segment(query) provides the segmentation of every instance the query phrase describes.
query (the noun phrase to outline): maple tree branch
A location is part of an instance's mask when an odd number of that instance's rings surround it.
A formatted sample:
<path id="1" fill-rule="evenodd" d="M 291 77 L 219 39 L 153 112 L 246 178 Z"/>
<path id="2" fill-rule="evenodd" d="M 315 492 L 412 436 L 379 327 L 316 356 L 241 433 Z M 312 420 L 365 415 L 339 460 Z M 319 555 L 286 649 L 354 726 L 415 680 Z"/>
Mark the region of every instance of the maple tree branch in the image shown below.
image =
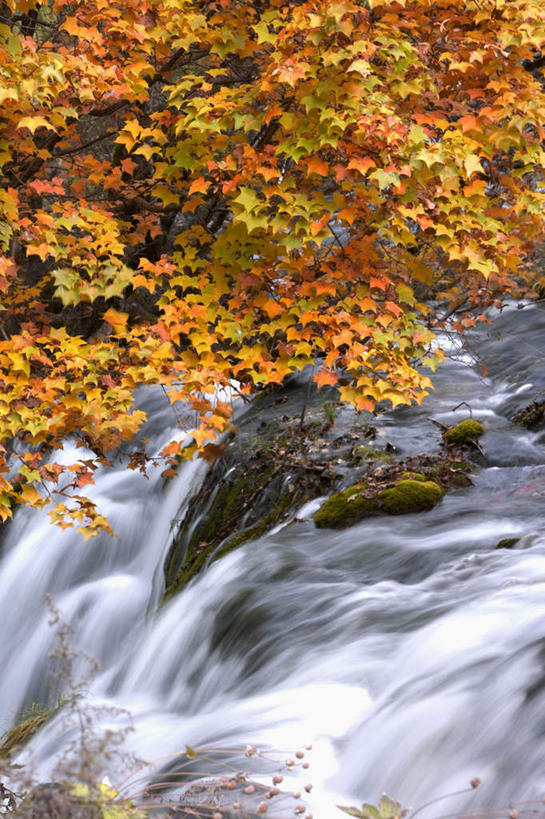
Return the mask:
<path id="1" fill-rule="evenodd" d="M 85 143 L 82 143 L 77 146 L 52 153 L 52 158 L 57 158 L 78 153 L 88 147 L 105 140 L 119 133 L 122 128 L 118 128 L 112 130 Z"/>
<path id="2" fill-rule="evenodd" d="M 156 73 L 156 77 L 161 75 L 163 72 L 167 72 L 171 70 L 175 66 L 179 59 L 186 51 L 184 48 L 179 48 L 160 68 Z"/>
<path id="3" fill-rule="evenodd" d="M 157 70 L 153 78 L 150 79 L 149 85 L 160 82 L 166 83 L 166 81 L 163 75 L 171 71 L 180 62 L 180 58 L 185 54 L 185 58 L 182 63 L 182 65 L 197 61 L 209 53 L 208 49 L 202 49 L 195 51 L 187 51 L 186 49 L 180 48 L 161 66 Z"/>
<path id="4" fill-rule="evenodd" d="M 339 246 L 341 250 L 343 258 L 347 258 L 346 257 L 345 249 L 339 237 L 335 231 L 333 227 L 332 221 L 331 219 L 328 223 L 328 227 L 333 235 L 336 242 Z"/>
<path id="5" fill-rule="evenodd" d="M 30 180 L 40 169 L 45 163 L 46 159 L 39 157 L 35 157 L 26 168 L 26 170 L 24 164 L 20 172 L 21 183 L 24 184 Z M 61 135 L 57 134 L 52 134 L 45 142 L 43 146 L 45 150 L 50 151 L 54 146 L 61 139 Z"/>
<path id="6" fill-rule="evenodd" d="M 126 205 L 138 205 L 140 210 L 146 210 L 153 213 L 162 214 L 168 214 L 176 212 L 179 210 L 179 205 L 174 203 L 164 206 L 151 202 L 150 202 L 140 195 L 132 198 L 126 197 L 121 197 Z"/>
<path id="7" fill-rule="evenodd" d="M 87 114 L 89 116 L 98 118 L 108 116 L 120 110 L 130 104 L 128 100 L 121 100 L 117 102 L 105 107 L 90 110 Z"/>

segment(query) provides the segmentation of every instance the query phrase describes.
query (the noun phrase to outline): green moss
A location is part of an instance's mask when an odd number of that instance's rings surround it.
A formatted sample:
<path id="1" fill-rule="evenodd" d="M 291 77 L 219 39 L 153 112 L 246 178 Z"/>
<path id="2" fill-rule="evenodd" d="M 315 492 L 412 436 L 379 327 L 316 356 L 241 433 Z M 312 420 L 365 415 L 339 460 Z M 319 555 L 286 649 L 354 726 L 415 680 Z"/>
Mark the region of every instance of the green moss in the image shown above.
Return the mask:
<path id="1" fill-rule="evenodd" d="M 188 554 L 181 568 L 173 580 L 168 584 L 163 597 L 163 603 L 183 589 L 193 577 L 197 575 L 208 561 L 212 562 L 224 556 L 245 543 L 266 533 L 274 524 L 280 520 L 294 502 L 298 492 L 285 492 L 274 509 L 252 526 L 227 539 L 216 551 L 217 541 L 195 545 L 193 536 L 190 543 L 191 550 Z"/>
<path id="2" fill-rule="evenodd" d="M 184 588 L 187 584 L 201 569 L 205 563 L 210 550 L 204 549 L 193 557 L 191 561 L 185 562 L 175 578 L 167 587 L 162 598 L 163 603 L 169 599 Z"/>
<path id="3" fill-rule="evenodd" d="M 393 461 L 393 456 L 384 450 L 378 449 L 368 445 L 359 445 L 352 448 L 351 455 L 353 460 L 359 463 L 373 463 L 381 461 L 388 462 Z"/>
<path id="4" fill-rule="evenodd" d="M 468 419 L 458 424 L 447 429 L 443 434 L 444 439 L 448 444 L 463 445 L 468 444 L 478 439 L 485 432 L 483 425 L 479 422 L 472 419 Z"/>
<path id="5" fill-rule="evenodd" d="M 392 515 L 414 513 L 428 510 L 432 508 L 439 502 L 443 493 L 441 487 L 433 481 L 403 480 L 393 487 L 382 491 L 378 496 L 385 512 Z"/>
<path id="6" fill-rule="evenodd" d="M 323 528 L 341 528 L 349 526 L 364 518 L 377 514 L 379 510 L 376 500 L 365 497 L 362 493 L 366 488 L 364 484 L 357 484 L 331 496 L 315 514 L 314 519 L 316 526 Z"/>
<path id="7" fill-rule="evenodd" d="M 495 548 L 498 549 L 507 548 L 511 548 L 515 545 L 520 541 L 520 537 L 508 537 L 502 539 L 497 543 Z"/>
<path id="8" fill-rule="evenodd" d="M 529 429 L 535 428 L 541 425 L 545 419 L 545 401 L 537 402 L 534 401 L 522 410 L 515 414 L 513 421 L 517 424 L 521 425 Z"/>
<path id="9" fill-rule="evenodd" d="M 452 487 L 457 488 L 465 488 L 473 485 L 472 481 L 466 473 L 460 472 L 455 472 L 450 477 L 450 483 Z"/>
<path id="10" fill-rule="evenodd" d="M 256 524 L 232 537 L 227 540 L 214 555 L 213 560 L 219 559 L 245 543 L 262 535 L 277 522 L 293 503 L 294 493 L 286 492 L 274 509 Z"/>
<path id="11" fill-rule="evenodd" d="M 426 477 L 424 474 L 416 472 L 408 472 L 406 471 L 402 473 L 402 480 L 410 480 L 424 482 L 428 479 Z"/>

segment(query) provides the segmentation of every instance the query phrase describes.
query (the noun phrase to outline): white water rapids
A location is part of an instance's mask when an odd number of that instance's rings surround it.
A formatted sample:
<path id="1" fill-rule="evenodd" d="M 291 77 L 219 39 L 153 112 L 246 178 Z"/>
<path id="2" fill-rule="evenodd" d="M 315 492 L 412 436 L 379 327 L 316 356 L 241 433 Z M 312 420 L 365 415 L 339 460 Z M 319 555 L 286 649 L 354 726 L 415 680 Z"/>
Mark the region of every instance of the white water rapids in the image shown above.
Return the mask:
<path id="1" fill-rule="evenodd" d="M 508 310 L 472 338 L 471 345 L 490 373 L 484 378 L 470 361 L 454 357 L 438 373 L 435 391 L 421 407 L 388 412 L 378 420 L 379 433 L 404 455 L 438 448 L 439 430 L 428 418 L 450 423 L 468 416 L 468 406 L 487 429 L 482 444 L 488 460 L 475 474 L 473 487 L 450 492 L 434 510 L 423 514 L 370 520 L 343 531 L 317 530 L 311 520 L 297 521 L 248 544 L 211 566 L 165 607 L 157 609 L 162 587 L 162 565 L 171 535 L 171 522 L 204 475 L 203 462 L 187 464 L 165 491 L 158 472 L 148 480 L 137 473 L 111 468 L 100 474 L 90 492 L 120 537 L 90 540 L 51 527 L 45 514 L 21 509 L 3 541 L 0 568 L 0 727 L 7 729 L 20 710 L 49 697 L 49 654 L 58 641 L 44 600 L 48 593 L 73 629 L 72 642 L 100 662 L 101 670 L 85 694 L 89 701 L 115 705 L 131 712 L 135 729 L 126 742 L 143 759 L 150 760 L 191 747 L 253 744 L 289 750 L 313 743 L 308 778 L 314 785 L 311 801 L 315 819 L 341 817 L 334 805 L 376 801 L 383 791 L 411 807 L 467 786 L 473 776 L 484 781 L 474 796 L 448 800 L 429 815 L 439 816 L 466 806 L 490 806 L 540 799 L 545 792 L 545 452 L 542 434 L 514 426 L 508 419 L 545 387 L 545 313 L 537 306 Z M 66 741 L 59 718 L 37 735 L 23 757 L 43 780 L 50 775 Z M 151 419 L 145 434 L 157 451 L 170 434 L 168 410 L 161 395 L 146 399 Z M 524 538 L 514 550 L 494 550 L 496 541 L 511 534 Z M 340 430 L 351 414 L 344 409 L 337 421 Z"/>

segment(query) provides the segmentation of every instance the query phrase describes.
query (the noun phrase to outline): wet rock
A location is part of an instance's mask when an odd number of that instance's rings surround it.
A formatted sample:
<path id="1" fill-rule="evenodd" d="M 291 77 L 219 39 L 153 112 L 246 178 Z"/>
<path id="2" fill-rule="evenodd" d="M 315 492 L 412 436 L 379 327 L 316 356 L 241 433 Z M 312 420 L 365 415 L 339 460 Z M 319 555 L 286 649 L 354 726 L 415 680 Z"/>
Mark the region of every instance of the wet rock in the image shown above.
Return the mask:
<path id="1" fill-rule="evenodd" d="M 355 465 L 368 464 L 373 464 L 381 461 L 384 462 L 391 462 L 394 458 L 390 451 L 383 449 L 378 449 L 367 444 L 353 446 L 350 455 L 351 458 Z"/>
<path id="2" fill-rule="evenodd" d="M 498 541 L 495 547 L 497 549 L 509 549 L 514 547 L 521 539 L 520 537 L 507 537 Z"/>
<path id="3" fill-rule="evenodd" d="M 342 528 L 350 526 L 367 517 L 378 514 L 379 508 L 376 500 L 366 497 L 363 493 L 367 487 L 363 484 L 357 484 L 331 496 L 315 514 L 314 519 L 316 526 L 323 528 Z"/>
<path id="4" fill-rule="evenodd" d="M 447 444 L 461 446 L 470 444 L 478 440 L 484 433 L 484 428 L 481 423 L 472 419 L 467 419 L 458 424 L 450 427 L 443 433 L 443 438 Z"/>
<path id="5" fill-rule="evenodd" d="M 395 486 L 380 492 L 379 497 L 383 511 L 392 515 L 415 513 L 432 509 L 442 497 L 443 491 L 435 481 L 424 481 L 420 480 L 402 480 Z"/>
<path id="6" fill-rule="evenodd" d="M 357 484 L 333 495 L 327 500 L 314 516 L 314 523 L 321 528 L 346 528 L 366 518 L 383 513 L 391 515 L 415 513 L 431 509 L 438 503 L 443 494 L 443 490 L 439 484 L 434 481 L 426 480 L 424 475 L 417 478 L 401 480 L 394 486 L 376 492 L 367 484 Z"/>
<path id="7" fill-rule="evenodd" d="M 200 490 L 192 500 L 175 536 L 164 567 L 166 586 L 165 599 L 177 593 L 199 572 L 212 562 L 242 545 L 263 535 L 307 501 L 331 492 L 351 460 L 351 451 L 355 446 L 364 444 L 376 431 L 359 418 L 354 418 L 354 427 L 340 435 L 324 409 L 324 393 L 312 387 L 309 395 L 308 382 L 300 382 L 265 392 L 255 400 L 245 416 L 239 419 L 239 428 L 223 448 L 223 456 L 212 465 Z M 362 472 L 368 469 L 370 465 L 361 463 Z"/>
<path id="8" fill-rule="evenodd" d="M 533 401 L 523 409 L 516 413 L 513 418 L 514 423 L 525 427 L 528 429 L 533 429 L 537 428 L 545 423 L 545 401 Z"/>

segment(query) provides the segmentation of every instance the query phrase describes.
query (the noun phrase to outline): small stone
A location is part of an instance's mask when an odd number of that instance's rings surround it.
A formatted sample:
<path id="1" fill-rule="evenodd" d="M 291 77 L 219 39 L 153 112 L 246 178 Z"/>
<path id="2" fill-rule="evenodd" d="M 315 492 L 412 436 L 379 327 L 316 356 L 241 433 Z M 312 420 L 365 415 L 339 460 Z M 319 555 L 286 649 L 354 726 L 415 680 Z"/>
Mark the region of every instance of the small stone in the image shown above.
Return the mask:
<path id="1" fill-rule="evenodd" d="M 498 541 L 495 547 L 497 549 L 509 549 L 516 545 L 520 541 L 520 537 L 507 537 Z"/>

